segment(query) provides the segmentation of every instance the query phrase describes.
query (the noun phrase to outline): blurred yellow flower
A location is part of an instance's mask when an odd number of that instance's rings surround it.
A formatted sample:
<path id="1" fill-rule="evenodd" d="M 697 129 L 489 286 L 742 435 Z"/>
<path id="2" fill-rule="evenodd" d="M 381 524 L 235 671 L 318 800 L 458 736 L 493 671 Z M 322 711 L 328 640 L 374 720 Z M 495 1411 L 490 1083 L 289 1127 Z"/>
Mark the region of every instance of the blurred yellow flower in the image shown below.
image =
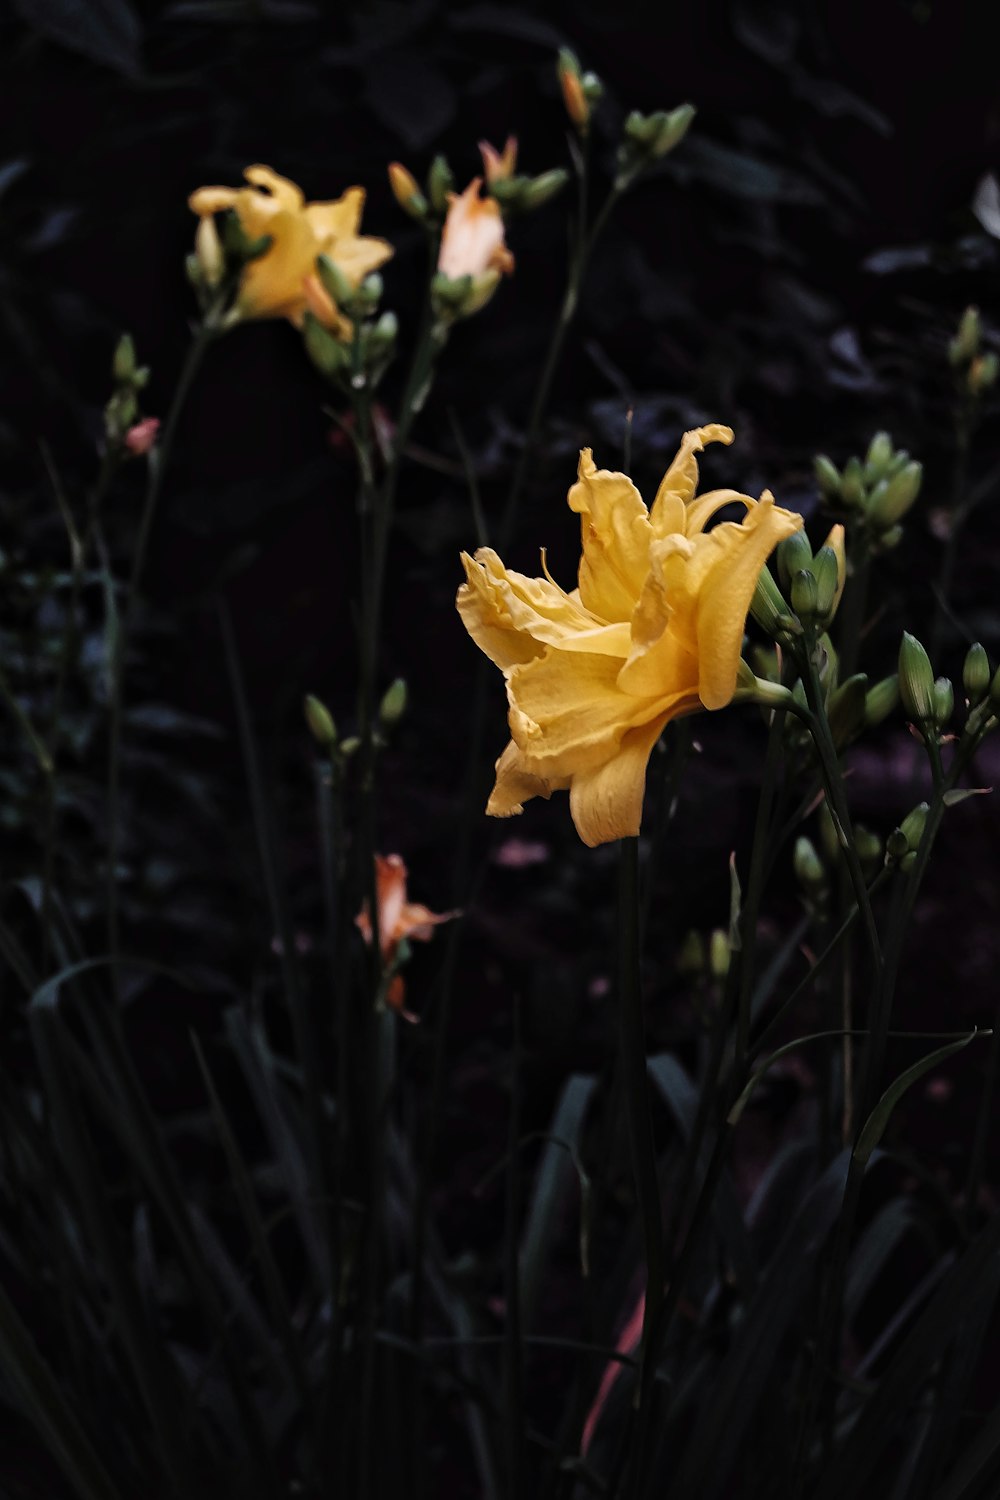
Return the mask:
<path id="1" fill-rule="evenodd" d="M 577 481 L 567 495 L 570 508 L 581 515 L 582 549 L 577 588 L 567 594 L 549 577 L 532 579 L 509 570 L 488 547 L 462 557 L 467 579 L 456 602 L 467 631 L 506 676 L 511 741 L 498 761 L 496 781 L 486 812 L 501 817 L 519 813 L 526 800 L 568 788 L 572 818 L 584 843 L 595 845 L 639 833 L 648 756 L 668 721 L 702 708 L 717 709 L 731 702 L 736 688 L 745 620 L 761 569 L 775 544 L 802 527 L 802 517 L 776 506 L 768 491 L 758 501 L 728 489 L 697 495 L 697 455 L 708 441 L 732 442 L 732 430 L 716 423 L 687 433 L 648 510 L 628 476 L 596 468 L 589 448 L 581 453 Z M 742 523 L 727 521 L 705 530 L 716 511 L 735 502 L 746 509 Z"/>
<path id="2" fill-rule="evenodd" d="M 449 205 L 442 235 L 437 271 L 454 280 L 469 275 L 475 278 L 491 273 L 511 273 L 514 268 L 514 259 L 505 244 L 503 221 L 499 205 L 493 198 L 479 196 L 483 178 L 476 177 L 462 194 L 449 193 Z"/>
<path id="3" fill-rule="evenodd" d="M 350 323 L 336 307 L 315 274 L 315 262 L 320 253 L 330 256 L 354 287 L 391 257 L 393 249 L 385 240 L 358 235 L 365 194 L 361 187 L 350 187 L 337 201 L 306 203 L 298 186 L 264 166 L 249 166 L 244 173 L 249 186 L 243 188 L 205 187 L 193 192 L 188 203 L 201 222 L 224 210 L 234 210 L 246 237 L 252 241 L 268 235 L 272 242 L 264 254 L 246 264 L 242 272 L 237 305 L 245 318 L 286 317 L 299 326 L 307 307 L 341 337 L 350 330 Z"/>

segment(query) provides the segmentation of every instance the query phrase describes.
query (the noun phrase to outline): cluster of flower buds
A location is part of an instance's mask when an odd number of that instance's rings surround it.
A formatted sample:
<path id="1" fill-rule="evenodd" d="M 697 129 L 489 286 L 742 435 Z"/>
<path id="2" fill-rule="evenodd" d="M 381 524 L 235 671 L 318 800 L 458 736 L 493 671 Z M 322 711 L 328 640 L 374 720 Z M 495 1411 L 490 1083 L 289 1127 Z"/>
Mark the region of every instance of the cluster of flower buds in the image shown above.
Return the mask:
<path id="1" fill-rule="evenodd" d="M 589 131 L 593 107 L 603 98 L 604 85 L 595 73 L 582 71 L 579 61 L 570 48 L 562 47 L 558 53 L 557 75 L 565 107 L 571 122 L 582 137 Z"/>
<path id="2" fill-rule="evenodd" d="M 805 531 L 799 531 L 781 542 L 777 550 L 777 562 L 781 589 L 766 565 L 762 570 L 751 606 L 751 613 L 768 635 L 783 645 L 789 645 L 806 630 L 824 631 L 835 617 L 846 580 L 846 562 L 843 525 L 833 527 L 822 547 L 814 555 Z"/>
<path id="3" fill-rule="evenodd" d="M 695 107 L 686 102 L 671 111 L 657 111 L 647 116 L 635 110 L 629 114 L 624 124 L 624 137 L 618 149 L 616 184 L 620 190 L 627 187 L 639 173 L 667 155 L 683 140 L 696 114 Z"/>
<path id="4" fill-rule="evenodd" d="M 709 935 L 707 941 L 704 934 L 694 929 L 688 932 L 678 953 L 676 965 L 679 974 L 702 980 L 720 982 L 725 980 L 730 966 L 731 956 L 729 938 L 724 928 L 716 928 Z"/>
<path id="5" fill-rule="evenodd" d="M 534 211 L 555 196 L 566 184 L 569 175 L 564 168 L 551 169 L 534 177 L 516 172 L 517 140 L 509 136 L 502 153 L 483 140 L 479 147 L 483 160 L 486 193 L 500 205 L 504 217 Z M 454 194 L 455 179 L 446 157 L 438 154 L 431 163 L 423 191 L 411 172 L 400 162 L 391 163 L 388 170 L 390 186 L 398 204 L 410 216 L 435 233 L 445 223 Z"/>
<path id="6" fill-rule="evenodd" d="M 922 483 L 922 464 L 911 459 L 907 450 L 895 450 L 889 433 L 879 431 L 873 438 L 865 458 L 851 457 L 841 473 L 826 455 L 818 455 L 815 460 L 815 474 L 825 501 L 830 508 L 843 511 L 862 527 L 872 551 L 886 550 L 896 545 L 902 537 L 901 521 L 916 500 Z"/>
<path id="7" fill-rule="evenodd" d="M 140 418 L 139 393 L 147 386 L 150 373 L 149 368 L 137 364 L 133 338 L 127 333 L 122 335 L 115 350 L 112 363 L 113 393 L 105 407 L 105 431 L 108 444 L 113 448 L 119 448 L 136 456 L 148 453 L 154 445 L 159 424 L 157 418 Z"/>
<path id="8" fill-rule="evenodd" d="M 793 855 L 793 869 L 808 910 L 816 915 L 825 915 L 829 908 L 831 891 L 834 887 L 833 874 L 841 865 L 844 857 L 841 834 L 825 799 L 819 806 L 817 817 L 817 840 L 801 834 L 796 840 Z M 877 833 L 857 822 L 853 829 L 853 842 L 865 880 L 872 880 L 883 864 L 883 844 Z"/>
<path id="9" fill-rule="evenodd" d="M 949 362 L 956 373 L 962 393 L 976 400 L 995 384 L 1000 373 L 1000 360 L 994 351 L 983 352 L 981 319 L 976 306 L 968 306 L 963 314 L 956 334 L 949 343 L 948 354 Z"/>
<path id="10" fill-rule="evenodd" d="M 242 273 L 247 265 L 263 256 L 272 246 L 272 237 L 267 234 L 252 240 L 246 233 L 236 212 L 230 209 L 219 216 L 221 234 L 215 216 L 209 215 L 200 216 L 195 236 L 195 250 L 186 257 L 185 268 L 188 280 L 195 292 L 202 313 L 230 301 L 228 294 L 235 295 Z M 232 321 L 237 321 L 235 310 L 231 310 Z"/>
<path id="11" fill-rule="evenodd" d="M 917 805 L 890 835 L 886 841 L 885 864 L 890 867 L 898 868 L 904 872 L 908 872 L 916 862 L 917 853 L 925 828 L 929 811 L 929 804 L 925 801 Z"/>
<path id="12" fill-rule="evenodd" d="M 394 357 L 399 322 L 393 312 L 387 311 L 376 317 L 383 292 L 383 281 L 379 272 L 372 272 L 355 287 L 332 258 L 322 254 L 316 261 L 317 274 L 324 290 L 352 324 L 350 340 L 339 338 L 311 311 L 304 313 L 303 332 L 306 350 L 321 373 L 343 389 L 375 388 Z"/>
<path id="13" fill-rule="evenodd" d="M 356 735 L 339 739 L 334 719 L 328 707 L 316 695 L 307 695 L 304 700 L 304 714 L 307 726 L 318 746 L 334 760 L 347 760 L 359 748 L 360 740 Z M 389 734 L 399 725 L 405 714 L 408 701 L 408 689 L 404 678 L 395 678 L 385 692 L 379 705 L 374 742 L 379 749 L 386 745 Z"/>

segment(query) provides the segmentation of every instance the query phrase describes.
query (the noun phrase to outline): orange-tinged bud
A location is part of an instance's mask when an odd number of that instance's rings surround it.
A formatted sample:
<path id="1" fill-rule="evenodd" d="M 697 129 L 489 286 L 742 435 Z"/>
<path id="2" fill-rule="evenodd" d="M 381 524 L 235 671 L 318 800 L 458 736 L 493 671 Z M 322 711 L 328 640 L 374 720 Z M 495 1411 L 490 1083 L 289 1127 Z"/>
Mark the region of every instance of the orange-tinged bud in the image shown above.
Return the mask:
<path id="1" fill-rule="evenodd" d="M 391 189 L 400 207 L 414 218 L 421 218 L 427 211 L 427 202 L 414 177 L 407 168 L 398 162 L 391 162 L 388 167 L 388 174 Z"/>
<path id="2" fill-rule="evenodd" d="M 582 132 L 588 128 L 590 113 L 590 104 L 587 98 L 579 75 L 562 66 L 559 72 L 559 79 L 566 111 L 572 123 Z"/>
<path id="3" fill-rule="evenodd" d="M 499 153 L 488 141 L 479 141 L 479 148 L 482 158 L 485 177 L 489 185 L 510 179 L 514 174 L 516 167 L 518 143 L 516 138 L 512 135 L 507 138 L 503 151 Z"/>

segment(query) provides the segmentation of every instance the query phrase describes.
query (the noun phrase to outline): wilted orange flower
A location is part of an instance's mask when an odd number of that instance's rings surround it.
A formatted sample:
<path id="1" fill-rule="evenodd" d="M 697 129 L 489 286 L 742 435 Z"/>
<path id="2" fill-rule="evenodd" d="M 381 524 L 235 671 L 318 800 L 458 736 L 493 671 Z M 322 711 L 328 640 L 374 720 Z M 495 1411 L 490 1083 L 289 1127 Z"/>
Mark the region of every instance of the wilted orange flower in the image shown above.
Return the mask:
<path id="1" fill-rule="evenodd" d="M 485 177 L 488 184 L 509 179 L 513 174 L 516 168 L 518 143 L 516 137 L 511 135 L 507 138 L 503 151 L 499 153 L 488 141 L 479 141 L 479 149 L 482 157 Z"/>
<path id="2" fill-rule="evenodd" d="M 582 551 L 577 588 L 567 594 L 549 577 L 532 579 L 508 570 L 491 548 L 462 558 L 468 580 L 458 592 L 457 605 L 466 628 L 483 651 L 503 670 L 507 685 L 511 741 L 496 764 L 497 778 L 486 812 L 498 817 L 519 813 L 527 799 L 569 789 L 572 818 L 584 843 L 594 845 L 639 833 L 647 760 L 665 725 L 675 717 L 728 705 L 736 691 L 744 624 L 761 570 L 774 545 L 803 526 L 801 517 L 777 506 L 767 491 L 759 501 L 727 489 L 697 496 L 697 455 L 706 441 L 732 442 L 731 429 L 715 424 L 687 433 L 649 511 L 627 475 L 596 469 L 589 448 L 581 453 L 577 482 L 568 493 L 569 507 L 581 515 Z M 742 523 L 725 522 L 705 531 L 716 511 L 736 502 L 747 511 Z"/>
<path id="3" fill-rule="evenodd" d="M 462 194 L 449 193 L 449 206 L 443 231 L 437 269 L 449 278 L 457 279 L 467 275 L 476 278 L 491 272 L 508 274 L 514 270 L 514 259 L 505 244 L 503 221 L 499 205 L 493 198 L 479 196 L 483 178 L 476 177 Z"/>
<path id="4" fill-rule="evenodd" d="M 395 961 L 399 944 L 405 939 L 429 941 L 435 927 L 453 918 L 457 912 L 436 914 L 424 905 L 407 901 L 407 869 L 401 856 L 393 854 L 388 856 L 376 855 L 376 896 L 378 912 L 379 943 L 383 969 L 389 969 Z M 405 987 L 402 975 L 397 973 L 391 980 L 386 993 L 386 1003 L 410 1020 L 417 1019 L 404 1010 Z M 372 928 L 367 900 L 355 920 L 366 943 L 372 943 Z"/>
<path id="5" fill-rule="evenodd" d="M 250 186 L 242 188 L 204 187 L 191 194 L 189 205 L 201 220 L 224 210 L 234 209 L 245 234 L 252 241 L 267 235 L 273 241 L 264 254 L 246 264 L 242 273 L 237 305 L 246 318 L 288 317 L 298 327 L 308 306 L 341 337 L 350 327 L 315 276 L 315 262 L 320 253 L 330 256 L 354 287 L 392 256 L 392 246 L 385 240 L 358 235 L 365 194 L 361 187 L 350 187 L 337 201 L 306 203 L 299 186 L 261 165 L 248 167 L 244 174 Z M 316 283 L 307 289 L 307 279 Z"/>

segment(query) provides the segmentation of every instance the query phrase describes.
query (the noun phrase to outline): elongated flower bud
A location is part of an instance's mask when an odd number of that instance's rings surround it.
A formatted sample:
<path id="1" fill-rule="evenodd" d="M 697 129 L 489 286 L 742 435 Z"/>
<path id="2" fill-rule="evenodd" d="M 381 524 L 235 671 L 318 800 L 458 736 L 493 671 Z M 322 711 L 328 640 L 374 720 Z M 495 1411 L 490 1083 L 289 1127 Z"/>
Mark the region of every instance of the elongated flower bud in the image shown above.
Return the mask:
<path id="1" fill-rule="evenodd" d="M 934 715 L 934 674 L 927 652 L 919 640 L 908 632 L 904 632 L 899 654 L 899 685 L 901 701 L 905 712 L 912 721 L 919 724 L 931 720 Z"/>
<path id="2" fill-rule="evenodd" d="M 810 568 L 812 561 L 812 550 L 804 530 L 800 530 L 783 540 L 777 548 L 777 559 L 779 575 L 782 585 L 786 589 L 790 589 L 792 579 L 799 570 Z"/>
<path id="3" fill-rule="evenodd" d="M 385 727 L 394 727 L 402 718 L 406 709 L 408 695 L 406 681 L 402 678 L 396 678 L 390 685 L 383 697 L 379 711 L 379 718 Z"/>
<path id="4" fill-rule="evenodd" d="M 388 173 L 391 190 L 398 204 L 407 214 L 416 219 L 422 220 L 428 211 L 428 201 L 420 189 L 415 178 L 404 165 L 398 162 L 391 162 L 388 167 Z"/>
<path id="5" fill-rule="evenodd" d="M 828 498 L 839 496 L 841 485 L 841 474 L 826 454 L 818 454 L 814 460 L 814 472 L 821 491 Z"/>
<path id="6" fill-rule="evenodd" d="M 885 474 L 893 455 L 893 445 L 889 434 L 879 430 L 871 440 L 864 464 L 864 480 L 870 485 L 877 483 Z"/>
<path id="7" fill-rule="evenodd" d="M 981 325 L 978 307 L 968 306 L 963 313 L 956 336 L 952 340 L 949 346 L 949 361 L 955 368 L 969 362 L 975 357 L 979 350 L 981 338 Z"/>
<path id="8" fill-rule="evenodd" d="M 443 213 L 448 209 L 449 195 L 454 187 L 454 176 L 446 158 L 440 154 L 433 159 L 427 178 L 428 193 L 431 205 L 437 213 Z"/>
<path id="9" fill-rule="evenodd" d="M 570 49 L 561 47 L 558 59 L 557 73 L 565 107 L 570 120 L 579 131 L 585 132 L 589 124 L 590 112 L 590 105 L 581 79 L 579 62 Z"/>
<path id="10" fill-rule="evenodd" d="M 935 680 L 932 691 L 933 713 L 933 720 L 936 727 L 940 730 L 944 728 L 950 719 L 954 708 L 954 691 L 950 679 L 942 676 Z"/>
<path id="11" fill-rule="evenodd" d="M 894 674 L 871 687 L 865 695 L 864 723 L 866 727 L 871 728 L 880 724 L 894 711 L 900 701 L 899 676 Z"/>
<path id="12" fill-rule="evenodd" d="M 807 895 L 815 898 L 825 894 L 827 886 L 827 874 L 815 846 L 809 838 L 803 835 L 796 839 L 793 857 L 793 867 L 797 880 Z"/>
<path id="13" fill-rule="evenodd" d="M 804 623 L 814 620 L 819 616 L 818 602 L 819 594 L 816 575 L 810 569 L 799 569 L 791 579 L 791 601 L 793 610 Z"/>
<path id="14" fill-rule="evenodd" d="M 313 695 L 307 695 L 304 701 L 304 709 L 307 725 L 314 738 L 322 748 L 329 749 L 337 744 L 337 734 L 334 720 L 328 709 L 319 698 Z"/>
<path id="15" fill-rule="evenodd" d="M 872 495 L 868 509 L 869 521 L 879 529 L 887 530 L 900 521 L 914 503 L 921 487 L 923 471 L 920 463 L 911 460 L 905 468 L 891 478 L 881 481 Z"/>
<path id="16" fill-rule="evenodd" d="M 195 253 L 203 284 L 212 289 L 219 285 L 225 272 L 225 258 L 222 245 L 213 216 L 207 215 L 199 219 L 195 234 Z"/>
<path id="17" fill-rule="evenodd" d="M 970 706 L 975 707 L 987 696 L 990 688 L 991 670 L 989 657 L 983 645 L 977 642 L 970 647 L 963 666 L 963 686 Z"/>
<path id="18" fill-rule="evenodd" d="M 817 590 L 816 614 L 827 625 L 834 617 L 843 587 L 845 568 L 843 552 L 843 528 L 839 527 L 839 545 L 840 557 L 834 547 L 827 543 L 816 553 L 811 569 L 816 578 Z"/>

